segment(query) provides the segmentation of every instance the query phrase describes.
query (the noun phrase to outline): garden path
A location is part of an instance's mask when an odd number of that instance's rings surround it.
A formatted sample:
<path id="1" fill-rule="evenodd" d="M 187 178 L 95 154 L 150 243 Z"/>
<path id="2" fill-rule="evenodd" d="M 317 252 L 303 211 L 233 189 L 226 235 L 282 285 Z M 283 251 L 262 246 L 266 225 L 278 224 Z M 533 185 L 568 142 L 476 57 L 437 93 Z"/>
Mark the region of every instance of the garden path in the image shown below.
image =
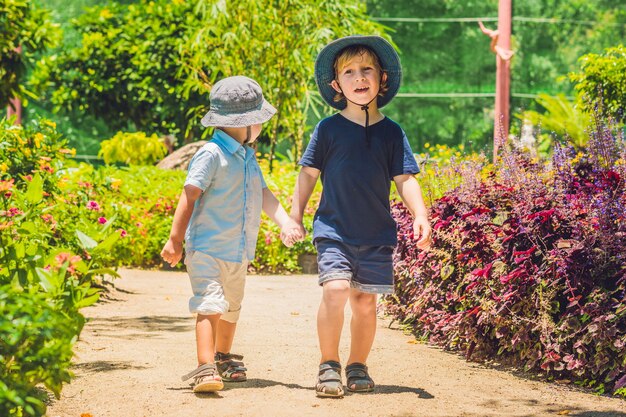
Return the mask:
<path id="1" fill-rule="evenodd" d="M 348 395 L 339 400 L 316 398 L 312 386 L 316 375 L 318 358 L 315 318 L 320 292 L 314 276 L 250 276 L 234 350 L 245 356 L 249 380 L 241 384 L 227 384 L 226 389 L 216 394 L 195 395 L 179 376 L 195 368 L 194 325 L 186 307 L 189 291 L 186 274 L 178 272 L 120 270 L 122 277 L 115 282 L 116 288 L 107 299 L 83 311 L 89 319 L 77 344 L 74 371 L 76 376 L 72 383 L 64 387 L 61 399 L 52 401 L 48 410 L 49 417 L 258 416 L 466 416 L 547 416 L 626 417 L 626 401 L 585 393 L 566 385 L 531 380 L 512 372 L 485 367 L 421 343 L 381 320 L 370 361 L 370 370 L 378 386 L 375 394 Z M 342 354 L 348 351 L 348 334 L 342 339 Z"/>

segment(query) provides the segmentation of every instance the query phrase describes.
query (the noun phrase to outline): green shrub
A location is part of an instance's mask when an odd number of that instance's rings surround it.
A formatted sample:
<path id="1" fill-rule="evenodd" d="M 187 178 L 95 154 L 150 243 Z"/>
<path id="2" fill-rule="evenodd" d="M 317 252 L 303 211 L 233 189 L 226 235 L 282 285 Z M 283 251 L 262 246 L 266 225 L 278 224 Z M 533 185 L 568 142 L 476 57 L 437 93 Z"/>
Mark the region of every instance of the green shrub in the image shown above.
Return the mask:
<path id="1" fill-rule="evenodd" d="M 109 256 L 114 264 L 145 268 L 163 265 L 160 252 L 169 235 L 174 213 L 183 185 L 186 173 L 181 171 L 172 171 L 150 166 L 134 166 L 119 168 L 111 166 L 97 168 L 83 163 L 79 168 L 68 173 L 64 189 L 67 194 L 86 194 L 90 200 L 98 203 L 100 211 L 92 215 L 112 223 L 121 238 L 117 244 L 109 250 Z"/>
<path id="2" fill-rule="evenodd" d="M 321 196 L 321 186 L 319 182 L 312 195 L 306 210 L 303 222 L 308 233 L 304 241 L 296 244 L 291 248 L 285 247 L 280 239 L 280 230 L 264 213 L 262 216 L 256 251 L 256 256 L 251 265 L 258 273 L 299 272 L 298 256 L 303 253 L 317 253 L 312 243 L 312 225 L 313 217 Z M 294 188 L 299 171 L 294 168 L 293 163 L 286 162 L 274 163 L 273 172 L 269 174 L 269 163 L 266 158 L 259 161 L 266 183 L 287 211 L 291 209 L 291 200 Z"/>
<path id="3" fill-rule="evenodd" d="M 45 401 L 47 397 L 45 391 L 38 389 L 37 385 L 42 384 L 58 397 L 63 383 L 69 382 L 71 375 L 69 370 L 73 344 L 83 325 L 83 316 L 75 312 L 70 315 L 61 311 L 51 303 L 45 294 L 19 290 L 15 285 L 5 285 L 0 287 L 0 359 L 0 416 L 20 415 L 29 416 L 43 416 L 46 410 Z"/>
<path id="4" fill-rule="evenodd" d="M 599 105 L 598 111 L 604 116 L 610 116 L 618 121 L 625 122 L 626 115 L 626 47 L 620 45 L 616 47 L 607 49 L 603 54 L 589 54 L 582 56 L 579 60 L 581 64 L 581 71 L 577 73 L 571 73 L 569 76 L 579 94 L 581 106 L 592 114 L 595 106 Z"/>
<path id="5" fill-rule="evenodd" d="M 114 228 L 124 236 L 105 254 L 109 264 L 146 268 L 164 266 L 160 253 L 169 236 L 174 213 L 187 174 L 182 171 L 172 171 L 150 166 L 132 166 L 120 168 L 111 166 L 97 168 L 83 163 L 77 168 L 66 172 L 60 185 L 65 199 L 72 207 L 63 208 L 69 213 L 61 219 L 75 219 L 74 223 L 98 238 L 99 229 L 89 229 L 87 225 L 95 225 L 98 217 L 114 223 Z M 299 270 L 297 259 L 300 253 L 315 253 L 310 233 L 304 242 L 300 242 L 292 248 L 286 248 L 280 240 L 280 229 L 263 213 L 257 246 L 256 258 L 251 265 L 259 273 L 294 272 Z M 265 158 L 260 164 L 268 185 L 288 211 L 291 205 L 291 197 L 298 173 L 290 163 L 275 164 L 273 173 L 268 175 L 268 162 Z M 321 185 L 317 187 L 305 213 L 304 225 L 311 233 L 312 219 L 319 201 Z M 100 211 L 86 212 L 81 208 L 90 201 L 97 202 Z"/>
<path id="6" fill-rule="evenodd" d="M 72 345 L 82 328 L 83 318 L 78 310 L 98 300 L 98 290 L 91 285 L 104 274 L 118 275 L 107 267 L 115 262 L 109 253 L 121 236 L 113 227 L 115 216 L 105 222 L 100 221 L 101 209 L 87 192 L 66 192 L 64 176 L 73 169 L 65 156 L 72 154 L 56 131 L 53 123 L 45 121 L 37 122 L 24 127 L 11 125 L 5 120 L 0 120 L 0 287 L 0 415 L 40 416 L 45 413 L 44 394 L 36 385 L 42 383 L 58 396 L 62 383 L 69 380 L 68 366 L 72 355 Z"/>
<path id="7" fill-rule="evenodd" d="M 163 158 L 167 153 L 167 149 L 165 145 L 156 134 L 149 136 L 142 132 L 129 133 L 127 132 L 118 132 L 114 137 L 101 143 L 101 149 L 98 156 L 104 159 L 105 163 L 108 164 L 119 162 L 127 165 L 151 165 Z"/>

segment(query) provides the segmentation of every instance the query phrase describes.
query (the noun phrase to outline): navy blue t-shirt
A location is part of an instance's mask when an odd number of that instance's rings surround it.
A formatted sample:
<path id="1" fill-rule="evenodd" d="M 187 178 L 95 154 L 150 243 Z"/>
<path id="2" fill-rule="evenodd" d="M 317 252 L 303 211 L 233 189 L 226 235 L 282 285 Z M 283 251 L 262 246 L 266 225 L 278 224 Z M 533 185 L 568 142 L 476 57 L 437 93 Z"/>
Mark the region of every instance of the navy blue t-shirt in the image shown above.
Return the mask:
<path id="1" fill-rule="evenodd" d="M 313 238 L 328 238 L 354 245 L 372 245 L 376 246 L 393 245 L 397 244 L 396 225 L 390 213 L 389 199 L 391 182 L 395 176 L 403 174 L 417 174 L 419 170 L 406 136 L 399 125 L 387 117 L 369 127 L 370 139 L 370 147 L 366 146 L 365 128 L 338 113 L 319 122 L 299 163 L 300 165 L 320 169 L 323 188 L 320 204 L 314 218 L 313 231 Z"/>

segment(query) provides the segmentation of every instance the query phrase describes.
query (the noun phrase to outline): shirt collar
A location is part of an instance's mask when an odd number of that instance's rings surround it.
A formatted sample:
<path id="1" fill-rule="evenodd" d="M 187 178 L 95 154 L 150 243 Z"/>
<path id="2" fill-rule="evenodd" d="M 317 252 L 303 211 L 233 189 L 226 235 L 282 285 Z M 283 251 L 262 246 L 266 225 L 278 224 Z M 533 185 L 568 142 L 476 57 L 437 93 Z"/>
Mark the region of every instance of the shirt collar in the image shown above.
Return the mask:
<path id="1" fill-rule="evenodd" d="M 219 145 L 226 149 L 229 153 L 234 154 L 243 147 L 239 142 L 226 133 L 221 130 L 215 129 L 213 136 L 213 140 Z"/>

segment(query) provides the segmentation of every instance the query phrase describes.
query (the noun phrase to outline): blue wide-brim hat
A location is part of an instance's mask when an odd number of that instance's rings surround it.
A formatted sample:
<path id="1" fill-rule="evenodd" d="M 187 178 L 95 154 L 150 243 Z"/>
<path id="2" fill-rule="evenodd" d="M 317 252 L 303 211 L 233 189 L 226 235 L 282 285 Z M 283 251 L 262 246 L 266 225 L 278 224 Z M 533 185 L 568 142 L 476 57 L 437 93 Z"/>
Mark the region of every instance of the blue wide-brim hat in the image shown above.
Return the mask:
<path id="1" fill-rule="evenodd" d="M 315 64 L 315 77 L 317 86 L 324 101 L 336 109 L 343 110 L 347 105 L 346 99 L 336 102 L 333 99 L 337 93 L 330 84 L 335 78 L 334 62 L 337 56 L 344 48 L 355 45 L 363 45 L 368 47 L 376 53 L 380 61 L 383 71 L 387 73 L 387 80 L 388 90 L 384 95 L 377 98 L 377 102 L 378 108 L 382 108 L 392 100 L 394 96 L 398 93 L 402 77 L 402 71 L 399 57 L 393 46 L 383 38 L 378 36 L 353 35 L 334 40 L 323 48 L 318 55 Z"/>

